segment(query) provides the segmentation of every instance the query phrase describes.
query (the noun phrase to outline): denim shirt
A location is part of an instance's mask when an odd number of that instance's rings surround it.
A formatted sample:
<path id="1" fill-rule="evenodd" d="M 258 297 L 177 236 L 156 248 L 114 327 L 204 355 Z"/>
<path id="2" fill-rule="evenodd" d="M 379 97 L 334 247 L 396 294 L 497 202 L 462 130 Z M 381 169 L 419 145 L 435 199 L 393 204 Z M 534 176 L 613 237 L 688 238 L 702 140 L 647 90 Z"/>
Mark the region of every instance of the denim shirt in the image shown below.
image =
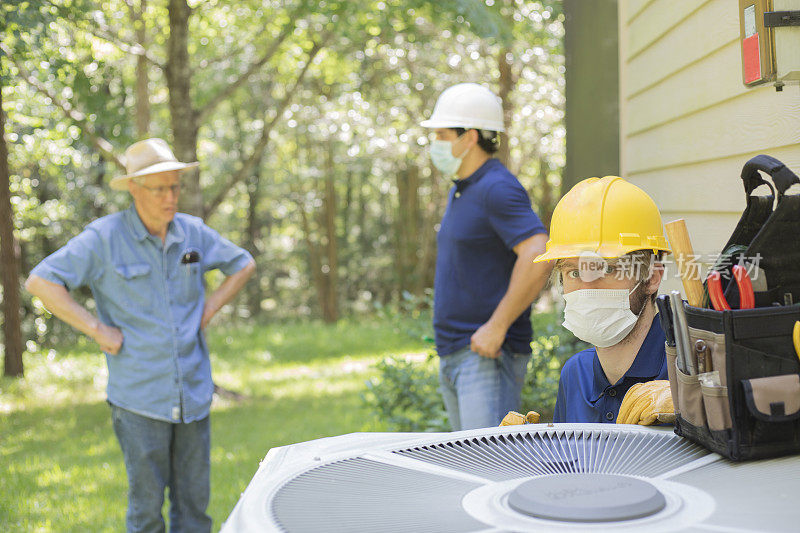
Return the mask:
<path id="1" fill-rule="evenodd" d="M 191 422 L 205 418 L 209 413 L 213 390 L 208 348 L 200 327 L 205 297 L 204 272 L 218 268 L 227 276 L 241 270 L 252 258 L 248 252 L 225 239 L 196 217 L 178 213 L 169 225 L 165 242 L 147 231 L 132 205 L 128 210 L 95 220 L 63 247 L 43 260 L 30 274 L 64 285 L 69 291 L 85 285 L 91 289 L 100 321 L 121 329 L 124 340 L 118 355 L 106 354 L 109 375 L 107 389 L 108 401 L 112 404 L 150 418 L 173 422 Z"/>
<path id="2" fill-rule="evenodd" d="M 562 369 L 554 415 L 554 422 L 615 423 L 625 394 L 634 384 L 648 381 L 668 379 L 665 349 L 665 335 L 657 316 L 653 320 L 647 335 L 630 367 L 614 385 L 610 384 L 601 365 L 594 347 L 582 351 L 569 358 Z"/>

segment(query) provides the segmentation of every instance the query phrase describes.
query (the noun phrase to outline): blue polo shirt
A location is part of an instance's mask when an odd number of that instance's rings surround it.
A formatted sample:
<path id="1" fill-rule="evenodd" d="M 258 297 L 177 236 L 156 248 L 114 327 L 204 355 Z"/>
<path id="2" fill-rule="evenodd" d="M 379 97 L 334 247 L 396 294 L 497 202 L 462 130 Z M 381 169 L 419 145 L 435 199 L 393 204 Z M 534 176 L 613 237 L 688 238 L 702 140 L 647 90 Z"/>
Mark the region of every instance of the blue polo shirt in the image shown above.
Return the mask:
<path id="1" fill-rule="evenodd" d="M 512 248 L 533 235 L 546 232 L 545 227 L 532 209 L 528 194 L 516 178 L 499 160 L 491 158 L 467 178 L 454 181 L 437 236 L 437 257 L 434 290 L 434 327 L 437 350 L 440 356 L 449 354 L 469 345 L 471 336 L 488 320 L 507 291 L 511 274 L 517 257 Z M 505 345 L 514 353 L 530 353 L 532 331 L 528 307 L 509 328 Z"/>
<path id="2" fill-rule="evenodd" d="M 171 422 L 191 422 L 208 417 L 213 391 L 209 353 L 200 325 L 205 303 L 204 272 L 218 268 L 226 275 L 231 275 L 246 266 L 252 259 L 249 253 L 221 236 L 195 216 L 177 213 L 168 227 L 165 243 L 147 231 L 132 205 L 128 210 L 100 218 L 89 224 L 85 230 L 34 268 L 31 274 L 65 286 L 69 291 L 85 285 L 91 289 L 101 321 L 122 331 L 123 343 L 117 355 L 105 354 L 109 373 L 107 388 L 108 402 L 149 418 Z"/>
<path id="3" fill-rule="evenodd" d="M 637 355 L 628 371 L 614 385 L 610 384 L 602 368 L 594 347 L 582 351 L 569 358 L 562 369 L 554 415 L 554 422 L 583 423 L 615 423 L 625 394 L 634 384 L 648 381 L 668 379 L 665 351 L 665 334 L 656 316 Z"/>

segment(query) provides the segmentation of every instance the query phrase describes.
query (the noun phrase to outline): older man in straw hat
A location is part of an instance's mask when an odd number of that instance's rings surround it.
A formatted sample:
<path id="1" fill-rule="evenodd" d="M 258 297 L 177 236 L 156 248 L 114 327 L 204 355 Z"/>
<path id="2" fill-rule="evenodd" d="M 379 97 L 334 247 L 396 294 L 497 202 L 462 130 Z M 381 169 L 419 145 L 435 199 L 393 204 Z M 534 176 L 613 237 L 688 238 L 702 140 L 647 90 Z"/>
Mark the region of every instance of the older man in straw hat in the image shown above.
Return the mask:
<path id="1" fill-rule="evenodd" d="M 149 139 L 133 144 L 126 152 L 127 175 L 112 179 L 111 188 L 130 191 L 134 201 L 130 209 L 94 220 L 85 230 L 34 268 L 25 285 L 56 316 L 95 340 L 105 353 L 109 372 L 107 392 L 115 432 L 123 452 L 129 482 L 127 531 L 164 531 L 164 522 L 161 512 L 165 488 L 169 486 L 171 531 L 211 531 L 211 518 L 205 513 L 209 498 L 210 442 L 209 412 L 213 389 L 208 349 L 202 331 L 217 311 L 239 291 L 256 267 L 249 253 L 225 239 L 198 218 L 177 212 L 181 172 L 198 164 L 178 162 L 166 142 L 160 139 Z M 90 287 L 96 303 L 97 317 L 73 299 L 68 291 L 83 286 Z M 217 290 L 205 296 L 203 273 L 219 268 L 227 277 Z"/>

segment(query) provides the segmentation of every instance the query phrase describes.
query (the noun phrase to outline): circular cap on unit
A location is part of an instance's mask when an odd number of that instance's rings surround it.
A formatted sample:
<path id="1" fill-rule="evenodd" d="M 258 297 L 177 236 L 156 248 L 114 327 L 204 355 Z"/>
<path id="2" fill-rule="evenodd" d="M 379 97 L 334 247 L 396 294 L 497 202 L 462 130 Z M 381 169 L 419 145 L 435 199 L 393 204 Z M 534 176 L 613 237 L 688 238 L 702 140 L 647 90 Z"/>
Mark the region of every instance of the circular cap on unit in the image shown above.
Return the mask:
<path id="1" fill-rule="evenodd" d="M 620 475 L 583 473 L 581 474 L 561 474 L 538 477 L 521 484 L 509 494 L 508 501 L 511 508 L 518 512 L 537 518 L 573 522 L 598 522 L 621 521 L 645 517 L 661 511 L 666 505 L 666 499 L 653 485 L 640 479 Z"/>

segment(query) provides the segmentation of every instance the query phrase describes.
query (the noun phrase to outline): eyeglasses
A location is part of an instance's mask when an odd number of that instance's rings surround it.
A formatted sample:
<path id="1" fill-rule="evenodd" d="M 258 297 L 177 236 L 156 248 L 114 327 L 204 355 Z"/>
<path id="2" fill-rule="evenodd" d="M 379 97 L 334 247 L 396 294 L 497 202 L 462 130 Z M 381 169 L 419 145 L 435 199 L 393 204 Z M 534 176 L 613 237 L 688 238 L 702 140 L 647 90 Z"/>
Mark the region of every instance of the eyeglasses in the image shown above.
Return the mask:
<path id="1" fill-rule="evenodd" d="M 163 186 L 153 187 L 139 184 L 139 186 L 151 192 L 154 196 L 159 197 L 166 197 L 167 193 L 171 191 L 175 197 L 180 193 L 181 188 L 181 184 L 176 184 L 168 186 Z"/>

